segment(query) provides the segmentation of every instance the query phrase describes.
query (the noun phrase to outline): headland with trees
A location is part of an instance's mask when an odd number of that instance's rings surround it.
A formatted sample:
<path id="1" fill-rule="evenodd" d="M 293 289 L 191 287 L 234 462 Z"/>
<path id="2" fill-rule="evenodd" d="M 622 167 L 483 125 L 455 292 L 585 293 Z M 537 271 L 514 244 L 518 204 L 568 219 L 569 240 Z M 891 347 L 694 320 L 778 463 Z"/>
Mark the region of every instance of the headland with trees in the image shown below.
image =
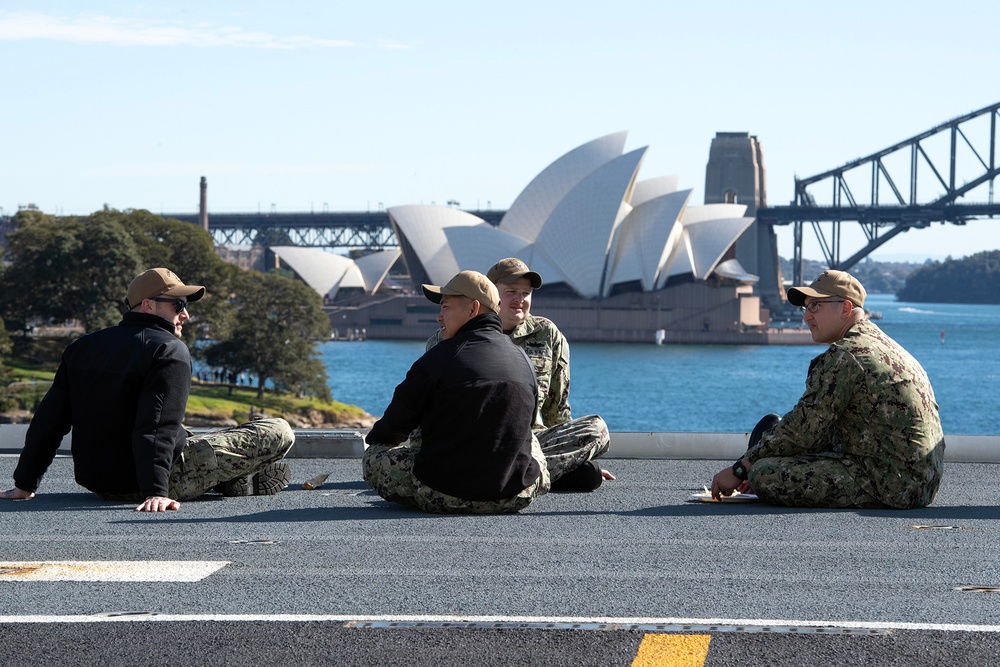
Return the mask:
<path id="1" fill-rule="evenodd" d="M 62 351 L 71 337 L 114 325 L 120 320 L 125 288 L 136 275 L 148 268 L 163 266 L 175 271 L 186 283 L 206 285 L 208 295 L 191 307 L 193 317 L 182 333 L 197 363 L 226 371 L 222 382 L 194 380 L 185 420 L 191 426 L 208 426 L 243 421 L 258 413 L 284 417 L 296 427 L 368 426 L 373 418 L 361 409 L 331 400 L 326 368 L 317 355 L 317 342 L 330 339 L 330 325 L 318 294 L 304 283 L 279 273 L 263 273 L 241 269 L 218 258 L 210 234 L 190 223 L 166 219 L 144 210 L 102 210 L 85 217 L 58 218 L 28 208 L 17 213 L 7 237 L 7 251 L 0 265 L 0 409 L 5 421 L 27 421 L 51 382 Z M 253 376 L 255 386 L 239 385 L 228 378 Z"/>
<path id="2" fill-rule="evenodd" d="M 330 339 L 330 326 L 318 294 L 305 284 L 278 271 L 266 273 L 241 269 L 220 259 L 209 234 L 193 224 L 159 217 L 145 210 L 102 210 L 85 217 L 55 217 L 30 208 L 17 212 L 7 236 L 7 253 L 0 260 L 0 421 L 27 421 L 50 383 L 68 338 L 118 323 L 125 286 L 141 271 L 156 266 L 170 267 L 188 283 L 206 285 L 208 295 L 196 304 L 194 319 L 183 331 L 194 359 L 203 366 L 225 371 L 225 379 L 194 378 L 186 419 L 191 426 L 225 425 L 262 413 L 283 416 L 296 427 L 369 426 L 374 419 L 359 408 L 334 401 L 330 395 L 326 369 L 317 354 L 316 343 Z M 865 260 L 850 269 L 870 293 L 892 293 L 901 301 L 1000 304 L 1000 249 L 956 259 L 920 263 Z M 804 279 L 811 280 L 826 267 L 820 262 L 804 259 Z M 247 375 L 255 379 L 252 387 L 228 379 Z M 781 258 L 782 275 L 792 276 L 791 261 Z"/>
<path id="3" fill-rule="evenodd" d="M 865 286 L 869 294 L 894 294 L 897 300 L 902 302 L 935 303 L 1000 304 L 1000 250 L 988 250 L 958 259 L 948 257 L 943 260 L 928 260 L 922 263 L 906 262 L 887 262 L 864 260 L 848 270 Z M 823 263 L 811 260 L 803 260 L 803 279 L 808 283 L 826 268 Z M 791 260 L 781 259 L 783 276 L 792 276 Z"/>

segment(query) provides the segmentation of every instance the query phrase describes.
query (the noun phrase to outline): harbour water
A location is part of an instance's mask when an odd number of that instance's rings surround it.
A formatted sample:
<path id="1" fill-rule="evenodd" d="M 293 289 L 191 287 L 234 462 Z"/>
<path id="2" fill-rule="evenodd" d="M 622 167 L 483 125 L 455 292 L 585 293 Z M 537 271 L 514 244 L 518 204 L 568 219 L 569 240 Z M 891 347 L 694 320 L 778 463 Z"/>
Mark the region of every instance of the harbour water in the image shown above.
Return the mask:
<path id="1" fill-rule="evenodd" d="M 624 344 L 573 344 L 571 340 L 571 403 L 574 415 L 602 414 L 612 431 L 734 432 L 747 431 L 766 412 L 784 413 L 792 407 L 803 391 L 808 362 L 826 346 L 744 346 Z M 928 372 L 939 404 L 945 433 L 977 435 L 1000 434 L 1000 305 L 924 304 L 897 302 L 893 295 L 871 295 L 866 306 L 883 314 L 878 325 L 914 355 Z M 422 341 L 367 341 L 323 343 L 320 350 L 328 370 L 333 397 L 340 402 L 355 404 L 374 415 L 380 415 L 411 364 L 424 352 Z M 533 310 L 544 316 L 544 302 L 537 300 Z"/>

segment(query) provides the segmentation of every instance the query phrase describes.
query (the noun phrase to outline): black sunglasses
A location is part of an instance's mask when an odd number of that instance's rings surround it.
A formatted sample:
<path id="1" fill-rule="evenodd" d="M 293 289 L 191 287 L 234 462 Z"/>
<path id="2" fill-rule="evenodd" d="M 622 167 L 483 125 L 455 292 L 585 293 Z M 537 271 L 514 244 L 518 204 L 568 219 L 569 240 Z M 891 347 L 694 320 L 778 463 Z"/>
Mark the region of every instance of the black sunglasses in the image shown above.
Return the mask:
<path id="1" fill-rule="evenodd" d="M 169 303 L 173 303 L 176 309 L 176 313 L 179 314 L 187 308 L 188 302 L 182 299 L 160 298 L 158 297 L 151 299 L 157 302 Z"/>

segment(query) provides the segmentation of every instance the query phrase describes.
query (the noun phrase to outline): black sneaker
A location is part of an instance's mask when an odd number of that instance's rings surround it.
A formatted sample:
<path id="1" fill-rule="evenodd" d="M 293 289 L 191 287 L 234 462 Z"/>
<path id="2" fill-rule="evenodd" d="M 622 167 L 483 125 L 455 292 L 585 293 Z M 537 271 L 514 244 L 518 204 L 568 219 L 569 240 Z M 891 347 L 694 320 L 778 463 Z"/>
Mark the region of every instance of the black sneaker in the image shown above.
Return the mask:
<path id="1" fill-rule="evenodd" d="M 265 465 L 256 473 L 222 483 L 216 486 L 215 490 L 224 496 L 230 497 L 247 496 L 260 496 L 275 495 L 287 486 L 290 481 L 290 467 L 283 460 Z"/>
<path id="2" fill-rule="evenodd" d="M 748 441 L 747 450 L 758 444 L 764 433 L 781 421 L 781 416 L 771 413 L 763 417 L 755 426 L 749 437 Z"/>
<path id="3" fill-rule="evenodd" d="M 603 481 L 603 476 L 600 467 L 594 461 L 589 461 L 559 478 L 551 484 L 551 491 L 575 491 L 586 492 L 593 491 L 600 487 Z"/>

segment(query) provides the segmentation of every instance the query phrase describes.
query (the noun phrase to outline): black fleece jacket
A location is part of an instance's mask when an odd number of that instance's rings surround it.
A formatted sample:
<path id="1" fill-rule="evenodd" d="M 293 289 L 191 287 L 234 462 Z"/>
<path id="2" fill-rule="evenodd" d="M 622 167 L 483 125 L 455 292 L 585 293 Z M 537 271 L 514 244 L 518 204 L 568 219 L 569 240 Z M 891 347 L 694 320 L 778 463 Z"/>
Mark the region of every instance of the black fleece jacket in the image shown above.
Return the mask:
<path id="1" fill-rule="evenodd" d="M 392 401 L 365 439 L 370 444 L 400 444 L 418 425 L 422 432 L 422 443 L 414 462 L 414 474 L 423 483 L 440 492 L 469 500 L 493 500 L 512 497 L 534 483 L 542 471 L 531 455 L 531 432 L 536 406 L 537 385 L 532 365 L 523 352 L 502 331 L 500 317 L 488 312 L 470 320 L 451 338 L 436 345 L 413 364 L 402 383 L 396 387 Z"/>
<path id="2" fill-rule="evenodd" d="M 82 336 L 66 348 L 52 386 L 34 414 L 14 476 L 16 487 L 35 492 L 64 435 L 72 428 L 72 449 L 76 482 L 94 492 L 116 494 L 141 493 L 145 496 L 167 496 L 170 470 L 187 439 L 182 423 L 190 387 L 192 366 L 188 347 L 173 334 L 173 324 L 158 316 L 129 312 L 117 326 Z"/>

